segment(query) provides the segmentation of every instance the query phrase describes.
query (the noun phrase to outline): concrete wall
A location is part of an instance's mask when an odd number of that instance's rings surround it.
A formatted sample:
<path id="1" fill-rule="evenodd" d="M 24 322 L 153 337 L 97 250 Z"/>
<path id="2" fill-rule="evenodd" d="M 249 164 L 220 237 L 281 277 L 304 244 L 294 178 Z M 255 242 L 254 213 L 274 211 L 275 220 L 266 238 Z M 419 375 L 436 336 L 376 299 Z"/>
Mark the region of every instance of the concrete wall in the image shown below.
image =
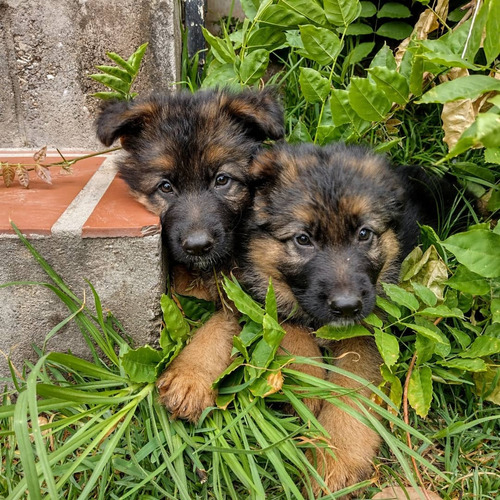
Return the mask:
<path id="1" fill-rule="evenodd" d="M 107 89 L 87 77 L 96 72 L 95 65 L 112 63 L 104 54 L 111 50 L 127 58 L 141 43 L 150 42 L 135 90 L 144 95 L 154 90 L 168 91 L 179 78 L 181 40 L 180 29 L 180 0 L 0 0 L 0 147 L 24 147 L 39 148 L 47 143 L 48 147 L 91 149 L 100 148 L 92 126 L 99 102 L 88 94 Z"/>

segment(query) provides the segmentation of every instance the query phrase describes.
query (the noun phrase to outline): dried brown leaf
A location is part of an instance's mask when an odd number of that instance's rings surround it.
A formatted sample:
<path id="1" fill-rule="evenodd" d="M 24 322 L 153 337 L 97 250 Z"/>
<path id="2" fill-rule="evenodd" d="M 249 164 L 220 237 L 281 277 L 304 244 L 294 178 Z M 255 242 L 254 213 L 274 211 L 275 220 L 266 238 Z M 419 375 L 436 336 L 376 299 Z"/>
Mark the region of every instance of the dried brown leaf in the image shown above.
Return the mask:
<path id="1" fill-rule="evenodd" d="M 266 381 L 270 388 L 262 397 L 266 397 L 277 392 L 282 388 L 284 380 L 281 370 L 269 374 Z"/>
<path id="2" fill-rule="evenodd" d="M 34 158 L 35 163 L 41 163 L 45 160 L 47 151 L 47 145 L 46 145 L 43 147 L 33 155 L 33 160 Z"/>
<path id="3" fill-rule="evenodd" d="M 431 500 L 441 500 L 442 497 L 435 493 L 431 491 L 427 490 L 418 490 L 412 487 L 403 488 L 394 486 L 390 486 L 385 488 L 373 497 L 374 500 L 383 500 L 387 499 L 396 500 L 420 500 L 423 498 L 427 498 Z"/>
<path id="4" fill-rule="evenodd" d="M 8 163 L 5 163 L 1 165 L 3 180 L 4 178 L 4 183 L 6 187 L 10 187 L 15 177 L 15 171 L 14 166 Z"/>
<path id="5" fill-rule="evenodd" d="M 35 164 L 35 172 L 41 180 L 49 184 L 52 184 L 51 176 L 50 171 L 48 168 L 39 164 Z"/>
<path id="6" fill-rule="evenodd" d="M 22 164 L 18 164 L 16 168 L 16 172 L 18 177 L 19 182 L 23 187 L 28 188 L 30 183 L 29 174 L 26 167 Z"/>

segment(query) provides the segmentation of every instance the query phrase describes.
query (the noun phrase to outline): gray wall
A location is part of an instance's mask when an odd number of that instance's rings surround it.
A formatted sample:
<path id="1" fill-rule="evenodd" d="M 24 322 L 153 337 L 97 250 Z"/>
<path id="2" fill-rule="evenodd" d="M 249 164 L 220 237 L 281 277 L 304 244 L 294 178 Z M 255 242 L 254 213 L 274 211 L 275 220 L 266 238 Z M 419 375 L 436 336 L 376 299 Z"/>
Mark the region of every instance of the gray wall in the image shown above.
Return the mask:
<path id="1" fill-rule="evenodd" d="M 94 136 L 93 123 L 99 102 L 88 94 L 107 89 L 87 76 L 97 72 L 95 65 L 112 63 L 104 53 L 111 50 L 127 58 L 141 43 L 150 43 L 135 90 L 144 95 L 154 90 L 167 91 L 179 78 L 180 50 L 180 0 L 0 0 L 0 147 L 20 147 L 39 148 L 46 144 L 50 147 L 92 149 L 100 147 Z"/>

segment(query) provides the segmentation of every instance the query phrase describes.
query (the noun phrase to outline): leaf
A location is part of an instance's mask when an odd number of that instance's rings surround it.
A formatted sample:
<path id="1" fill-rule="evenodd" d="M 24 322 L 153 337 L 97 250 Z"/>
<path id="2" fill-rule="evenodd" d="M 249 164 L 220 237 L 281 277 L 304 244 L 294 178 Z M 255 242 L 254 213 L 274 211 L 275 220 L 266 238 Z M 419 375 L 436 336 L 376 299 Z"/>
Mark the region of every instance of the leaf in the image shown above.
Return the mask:
<path id="1" fill-rule="evenodd" d="M 247 294 L 243 291 L 239 285 L 228 278 L 224 276 L 223 286 L 228 298 L 234 303 L 238 310 L 257 323 L 262 324 L 264 317 L 264 311 L 260 305 L 256 302 Z"/>
<path id="2" fill-rule="evenodd" d="M 129 58 L 127 62 L 132 68 L 134 72 L 133 76 L 137 75 L 138 72 L 140 68 L 141 63 L 145 53 L 148 46 L 147 42 L 138 47 L 140 48 L 138 48 Z"/>
<path id="3" fill-rule="evenodd" d="M 106 55 L 112 60 L 126 70 L 126 72 L 133 76 L 134 73 L 134 68 L 126 61 L 120 56 L 117 54 L 113 52 L 107 52 Z"/>
<path id="4" fill-rule="evenodd" d="M 494 91 L 500 91 L 500 81 L 488 76 L 480 75 L 470 75 L 438 85 L 424 94 L 418 103 L 441 103 L 453 101 L 460 99 L 474 99 L 487 92 Z"/>
<path id="5" fill-rule="evenodd" d="M 371 17 L 376 14 L 377 11 L 377 7 L 371 2 L 362 0 L 361 2 L 360 0 L 361 11 L 359 17 L 363 18 L 367 18 Z"/>
<path id="6" fill-rule="evenodd" d="M 312 21 L 314 24 L 321 25 L 325 25 L 326 23 L 325 13 L 321 7 L 314 1 L 308 0 L 279 0 L 279 4 L 287 7 L 293 10 Z"/>
<path id="7" fill-rule="evenodd" d="M 260 20 L 261 24 L 268 24 L 284 28 L 290 28 L 302 25 L 308 24 L 308 19 L 304 16 L 293 10 L 283 5 L 270 5 L 264 12 Z"/>
<path id="8" fill-rule="evenodd" d="M 418 367 L 414 369 L 409 380 L 408 393 L 408 399 L 410 404 L 415 410 L 417 414 L 423 418 L 427 416 L 432 399 L 432 372 L 429 367 L 423 366 L 425 367 Z"/>
<path id="9" fill-rule="evenodd" d="M 386 333 L 376 327 L 374 330 L 374 335 L 377 347 L 385 363 L 389 368 L 393 366 L 397 362 L 399 355 L 399 343 L 397 339 L 394 335 Z"/>
<path id="10" fill-rule="evenodd" d="M 420 305 L 418 301 L 415 296 L 398 286 L 393 284 L 383 283 L 382 285 L 385 292 L 392 301 L 399 305 L 406 307 L 412 311 L 416 311 Z"/>
<path id="11" fill-rule="evenodd" d="M 2 165 L 1 163 L 2 174 L 5 186 L 10 187 L 11 186 L 14 179 L 15 178 L 16 170 L 12 164 L 7 163 L 3 163 Z M 20 163 L 17 168 L 21 167 Z"/>
<path id="12" fill-rule="evenodd" d="M 206 28 L 202 27 L 203 34 L 205 39 L 211 48 L 211 52 L 215 58 L 222 64 L 229 63 L 233 63 L 234 59 L 232 51 L 228 46 L 226 40 L 213 36 Z"/>
<path id="13" fill-rule="evenodd" d="M 237 370 L 245 361 L 244 357 L 239 356 L 234 359 L 233 360 L 229 366 L 216 378 L 212 384 L 212 388 L 215 389 L 219 386 L 221 381 L 227 376 Z"/>
<path id="14" fill-rule="evenodd" d="M 29 173 L 27 169 L 24 165 L 20 164 L 18 164 L 16 168 L 15 173 L 17 174 L 18 180 L 20 185 L 26 188 L 28 188 L 30 183 Z"/>
<path id="15" fill-rule="evenodd" d="M 358 44 L 350 51 L 348 55 L 345 59 L 343 65 L 343 74 L 349 65 L 354 65 L 361 61 L 369 55 L 375 46 L 375 42 L 366 42 Z"/>
<path id="16" fill-rule="evenodd" d="M 113 66 L 99 65 L 101 66 L 96 66 L 96 68 L 103 72 L 107 74 L 115 77 L 129 84 L 130 84 L 132 80 L 132 76 L 126 71 L 122 69 Z"/>
<path id="17" fill-rule="evenodd" d="M 310 135 L 307 127 L 302 120 L 299 119 L 296 124 L 291 134 L 288 139 L 288 142 L 292 143 L 312 142 L 312 139 Z"/>
<path id="18" fill-rule="evenodd" d="M 434 292 L 428 288 L 420 284 L 421 283 L 411 282 L 411 284 L 415 292 L 422 302 L 429 306 L 435 306 L 438 299 Z"/>
<path id="19" fill-rule="evenodd" d="M 483 45 L 486 60 L 488 67 L 497 58 L 500 52 L 500 0 L 490 0 L 487 4 L 490 9 L 486 18 L 486 34 Z"/>
<path id="20" fill-rule="evenodd" d="M 268 49 L 281 46 L 285 42 L 286 38 L 284 33 L 280 31 L 273 27 L 264 27 L 253 31 L 253 32 L 250 36 L 248 43 L 248 48 L 268 48 Z"/>
<path id="21" fill-rule="evenodd" d="M 384 42 L 384 44 L 374 57 L 370 63 L 370 68 L 379 67 L 385 67 L 390 70 L 397 70 L 397 64 L 393 53 L 389 46 Z"/>
<path id="22" fill-rule="evenodd" d="M 402 398 L 403 391 L 400 379 L 390 371 L 390 369 L 385 365 L 381 365 L 381 373 L 385 381 L 389 382 L 391 385 L 390 389 L 389 396 L 391 400 L 396 406 L 398 408 L 400 407 Z"/>
<path id="23" fill-rule="evenodd" d="M 398 104 L 403 105 L 407 103 L 409 99 L 409 86 L 407 80 L 395 70 L 391 70 L 381 66 L 374 67 L 369 70 L 369 75 L 377 85 L 384 93 L 391 102 L 395 102 Z"/>
<path id="24" fill-rule="evenodd" d="M 189 334 L 190 330 L 189 324 L 187 323 L 177 305 L 173 299 L 164 294 L 160 298 L 160 303 L 163 314 L 163 320 L 167 330 L 173 342 L 185 340 Z"/>
<path id="25" fill-rule="evenodd" d="M 377 307 L 378 307 L 397 319 L 401 318 L 401 312 L 398 306 L 389 301 L 382 297 L 377 296 L 376 301 L 376 303 Z"/>
<path id="26" fill-rule="evenodd" d="M 92 94 L 91 95 L 91 96 L 99 99 L 106 100 L 123 100 L 126 98 L 124 94 L 119 92 L 97 92 Z"/>
<path id="27" fill-rule="evenodd" d="M 451 317 L 458 318 L 463 318 L 463 314 L 461 310 L 457 308 L 451 309 L 445 305 L 442 304 L 435 307 L 428 307 L 421 310 L 416 313 L 416 314 L 433 318 L 440 318 L 438 317 L 447 318 Z"/>
<path id="28" fill-rule="evenodd" d="M 369 121 L 382 121 L 385 117 L 391 107 L 390 101 L 378 90 L 377 86 L 366 78 L 352 77 L 348 89 L 348 94 L 349 102 L 356 113 L 362 118 Z"/>
<path id="29" fill-rule="evenodd" d="M 324 107 L 323 114 L 321 118 L 321 122 L 317 125 L 316 140 L 319 145 L 324 145 L 335 140 L 340 138 L 340 132 L 335 126 L 331 112 L 331 103 L 327 101 Z"/>
<path id="30" fill-rule="evenodd" d="M 443 361 L 438 361 L 438 365 L 439 364 L 446 367 L 460 370 L 464 371 L 475 372 L 483 372 L 487 370 L 487 366 L 485 362 L 481 359 L 461 359 L 455 358 L 455 359 Z"/>
<path id="31" fill-rule="evenodd" d="M 270 277 L 268 288 L 266 294 L 265 304 L 265 308 L 266 314 L 270 316 L 275 322 L 278 322 L 278 316 L 276 298 L 272 284 L 272 281 Z"/>
<path id="32" fill-rule="evenodd" d="M 48 168 L 39 164 L 35 164 L 35 172 L 39 178 L 43 181 L 48 184 L 52 184 L 51 176 L 50 171 Z M 18 177 L 19 179 L 19 175 L 18 173 Z"/>
<path id="33" fill-rule="evenodd" d="M 358 0 L 324 0 L 323 3 L 326 17 L 330 23 L 336 26 L 344 26 L 346 27 L 354 21 L 358 17 L 361 12 L 361 7 Z"/>
<path id="34" fill-rule="evenodd" d="M 327 97 L 330 91 L 330 82 L 317 71 L 313 69 L 309 68 L 300 67 L 299 83 L 303 94 L 307 102 L 312 104 L 318 102 L 324 101 Z"/>
<path id="35" fill-rule="evenodd" d="M 335 61 L 342 47 L 340 40 L 336 34 L 332 31 L 327 29 L 310 25 L 300 26 L 300 31 L 301 37 L 304 47 L 311 59 L 323 65 L 328 65 Z"/>
<path id="36" fill-rule="evenodd" d="M 372 27 L 362 22 L 356 22 L 358 23 L 353 23 L 349 25 L 345 31 L 345 34 L 348 35 L 354 36 L 367 35 L 373 33 L 373 31 Z M 355 48 L 357 47 L 356 45 Z"/>
<path id="37" fill-rule="evenodd" d="M 235 85 L 239 79 L 235 72 L 233 64 L 225 64 L 212 69 L 204 80 L 203 79 L 202 88 L 211 88 L 221 86 L 228 86 Z M 239 82 L 236 86 L 240 87 Z"/>
<path id="38" fill-rule="evenodd" d="M 447 328 L 456 340 L 460 345 L 462 349 L 465 349 L 470 345 L 471 341 L 470 337 L 464 332 L 457 328 L 452 327 L 448 325 L 446 325 Z"/>
<path id="39" fill-rule="evenodd" d="M 485 149 L 484 156 L 484 158 L 487 163 L 491 163 L 495 164 L 500 165 L 500 147 L 492 147 L 494 148 L 489 148 Z M 498 191 L 495 192 L 498 193 Z"/>
<path id="40" fill-rule="evenodd" d="M 417 355 L 417 367 L 425 363 L 431 359 L 435 351 L 437 343 L 433 340 L 425 336 L 421 335 L 417 333 L 415 343 L 415 351 Z"/>
<path id="41" fill-rule="evenodd" d="M 400 40 L 407 38 L 413 32 L 413 27 L 407 23 L 399 21 L 391 21 L 383 24 L 377 29 L 376 34 L 385 38 Z"/>
<path id="42" fill-rule="evenodd" d="M 476 393 L 483 398 L 500 406 L 500 368 L 494 368 L 488 367 L 487 372 L 482 372 L 474 373 L 473 377 L 476 388 Z"/>
<path id="43" fill-rule="evenodd" d="M 269 52 L 264 49 L 259 49 L 252 52 L 245 57 L 240 67 L 239 73 L 243 84 L 246 85 L 251 85 L 260 79 L 264 74 L 267 68 L 269 61 Z"/>
<path id="44" fill-rule="evenodd" d="M 258 0 L 240 0 L 241 5 L 244 12 L 247 18 L 251 21 L 254 19 L 256 14 L 259 7 L 260 1 Z"/>
<path id="45" fill-rule="evenodd" d="M 459 265 L 456 270 L 455 273 L 446 283 L 450 287 L 460 291 L 474 295 L 484 295 L 488 293 L 490 289 L 490 285 L 483 277 L 471 271 L 463 265 Z"/>
<path id="46" fill-rule="evenodd" d="M 209 315 L 215 312 L 215 306 L 214 302 L 208 301 L 201 299 L 196 298 L 192 296 L 186 296 L 175 294 L 175 297 L 179 303 L 186 317 L 194 321 L 202 321 L 206 319 Z"/>
<path id="47" fill-rule="evenodd" d="M 315 332 L 315 336 L 322 338 L 338 340 L 362 336 L 371 336 L 372 334 L 369 330 L 361 325 L 357 324 L 344 327 L 336 327 L 331 325 L 327 325 L 320 328 Z"/>
<path id="48" fill-rule="evenodd" d="M 473 272 L 485 277 L 491 278 L 500 276 L 500 253 L 498 250 L 500 247 L 500 235 L 493 232 L 481 229 L 464 232 L 451 236 L 442 242 L 443 246 L 449 251 L 454 254 L 458 261 Z"/>
<path id="49" fill-rule="evenodd" d="M 38 151 L 33 155 L 33 159 L 35 162 L 36 163 L 41 163 L 45 160 L 47 151 L 47 145 L 45 145 Z"/>
<path id="50" fill-rule="evenodd" d="M 446 345 L 450 344 L 449 343 L 448 339 L 437 329 L 430 328 L 429 326 L 425 326 L 416 324 L 404 323 L 400 323 L 401 325 L 406 327 L 440 344 Z"/>
<path id="51" fill-rule="evenodd" d="M 121 365 L 133 383 L 151 383 L 156 381 L 156 365 L 163 359 L 163 353 L 154 349 L 148 345 L 135 349 L 131 349 L 120 357 L 121 361 Z"/>
<path id="52" fill-rule="evenodd" d="M 411 12 L 406 6 L 399 3 L 389 2 L 382 5 L 381 9 L 377 13 L 377 18 L 406 18 L 411 16 Z"/>
<path id="53" fill-rule="evenodd" d="M 333 89 L 330 96 L 330 102 L 332 117 L 334 122 L 337 127 L 348 123 L 352 123 L 354 119 L 359 118 L 352 108 L 349 102 L 348 95 L 348 91 L 344 90 L 337 89 Z"/>
<path id="54" fill-rule="evenodd" d="M 482 335 L 484 336 L 477 337 L 467 351 L 462 352 L 458 354 L 461 358 L 479 358 L 496 354 L 500 353 L 500 339 L 498 338 L 486 336 Z"/>
<path id="55" fill-rule="evenodd" d="M 122 80 L 113 76 L 105 74 L 94 74 L 89 77 L 116 91 L 124 94 L 128 93 L 130 89 L 130 85 Z"/>

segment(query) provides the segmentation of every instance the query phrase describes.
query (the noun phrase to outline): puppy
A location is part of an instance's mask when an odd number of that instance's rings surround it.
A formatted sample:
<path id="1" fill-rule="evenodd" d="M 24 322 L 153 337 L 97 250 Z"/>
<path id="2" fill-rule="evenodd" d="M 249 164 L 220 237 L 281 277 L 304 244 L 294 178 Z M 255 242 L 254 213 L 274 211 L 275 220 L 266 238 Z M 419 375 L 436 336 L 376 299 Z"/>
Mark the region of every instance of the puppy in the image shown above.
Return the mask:
<path id="1" fill-rule="evenodd" d="M 283 113 L 271 90 L 235 93 L 225 90 L 206 90 L 194 94 L 186 93 L 153 96 L 147 99 L 128 102 L 121 101 L 112 103 L 103 109 L 97 120 L 97 136 L 107 147 L 119 138 L 126 153 L 118 162 L 119 173 L 129 186 L 133 195 L 153 212 L 160 215 L 174 290 L 178 293 L 219 301 L 215 275 L 231 271 L 241 238 L 241 226 L 247 216 L 252 200 L 249 184 L 249 165 L 266 139 L 280 139 L 284 136 Z M 161 402 L 170 409 L 174 416 L 196 421 L 205 408 L 214 404 L 216 397 L 210 385 L 230 362 L 232 339 L 240 330 L 236 317 L 219 310 L 195 335 L 192 340 L 157 381 Z"/>
<path id="2" fill-rule="evenodd" d="M 377 293 L 382 292 L 380 282 L 397 282 L 401 261 L 417 243 L 419 230 L 417 222 L 436 224 L 436 195 L 439 191 L 439 182 L 433 190 L 431 179 L 419 168 L 391 168 L 385 159 L 364 148 L 339 144 L 322 148 L 307 144 L 296 146 L 279 144 L 258 156 L 250 169 L 257 185 L 252 216 L 249 220 L 246 260 L 243 266 L 243 283 L 258 300 L 264 300 L 268 283 L 272 279 L 280 314 L 285 318 L 295 311 L 291 321 L 303 327 L 317 328 L 326 324 L 344 326 L 359 322 L 373 310 Z M 379 435 L 331 403 L 324 402 L 317 418 L 331 437 L 329 443 L 335 454 L 335 459 L 328 453 L 318 453 L 317 467 L 330 491 L 336 491 L 365 479 L 371 472 L 371 461 L 379 446 Z M 380 382 L 381 359 L 372 338 L 362 337 L 329 343 L 336 365 L 376 384 Z M 370 396 L 370 392 L 351 379 L 331 372 L 329 379 L 334 383 Z M 292 346 L 297 355 L 310 348 L 306 336 Z M 351 399 L 345 396 L 340 399 L 356 408 Z"/>

